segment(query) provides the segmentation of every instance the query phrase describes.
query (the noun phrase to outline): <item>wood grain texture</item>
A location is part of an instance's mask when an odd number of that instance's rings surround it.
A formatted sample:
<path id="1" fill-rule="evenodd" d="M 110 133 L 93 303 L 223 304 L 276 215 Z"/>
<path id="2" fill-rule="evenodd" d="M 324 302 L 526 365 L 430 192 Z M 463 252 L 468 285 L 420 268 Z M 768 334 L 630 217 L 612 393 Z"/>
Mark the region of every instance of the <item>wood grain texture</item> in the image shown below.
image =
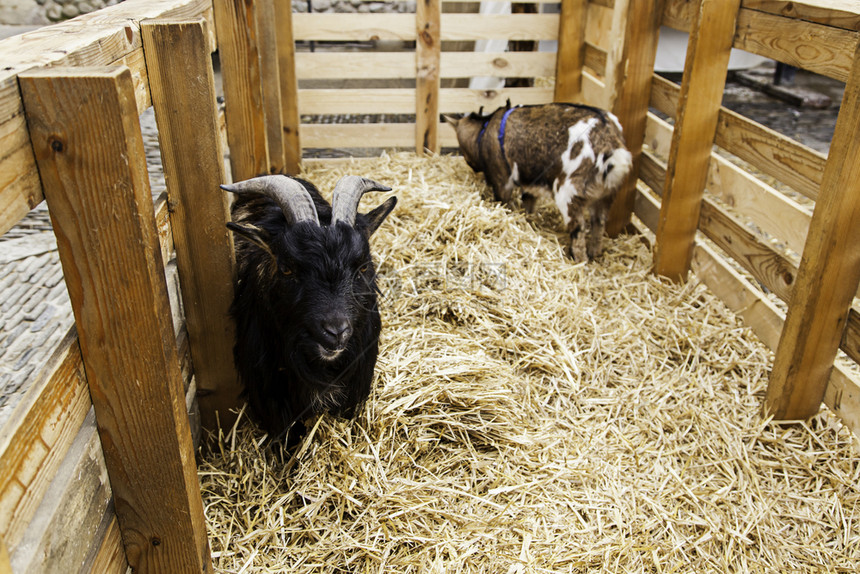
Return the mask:
<path id="1" fill-rule="evenodd" d="M 826 156 L 794 140 L 726 108 L 720 107 L 715 143 L 769 175 L 788 185 L 811 199 L 817 198 L 826 159 Z M 670 81 L 655 75 L 652 82 L 651 105 L 656 109 L 672 117 L 677 116 L 677 103 L 680 91 L 680 87 Z"/>
<path id="2" fill-rule="evenodd" d="M 609 105 L 623 127 L 626 145 L 633 156 L 633 166 L 631 174 L 619 190 L 608 215 L 607 232 L 610 236 L 616 236 L 626 227 L 630 220 L 635 196 L 635 187 L 639 169 L 639 158 L 643 144 L 648 110 L 650 89 L 659 36 L 660 0 L 637 0 L 629 4 L 624 31 L 619 30 L 618 34 L 624 37 L 622 53 L 612 66 L 608 61 L 607 67 L 615 68 L 613 75 L 616 80 L 606 84 L 604 97 L 601 102 L 588 102 L 597 105 Z"/>
<path id="3" fill-rule="evenodd" d="M 776 351 L 785 319 L 784 314 L 759 290 L 738 274 L 729 262 L 708 246 L 697 241 L 694 249 L 692 270 L 733 312 L 737 314 L 770 349 Z M 856 433 L 860 433 L 860 380 L 843 367 L 836 365 L 831 374 L 824 396 L 825 404 L 850 428 Z M 658 198 L 640 187 L 636 199 L 636 214 L 652 231 L 656 231 L 660 207 Z"/>
<path id="4" fill-rule="evenodd" d="M 742 4 L 744 8 L 760 11 L 796 19 L 819 23 L 827 26 L 841 28 L 849 30 L 860 31 L 860 4 L 855 0 L 805 0 L 801 1 L 789 0 L 743 0 Z"/>
<path id="5" fill-rule="evenodd" d="M 300 128 L 300 118 L 298 110 L 298 82 L 296 72 L 296 60 L 295 45 L 293 37 L 292 6 L 289 2 L 275 2 L 275 18 L 277 34 L 277 49 L 280 87 L 281 115 L 281 126 L 283 146 L 283 165 L 288 174 L 299 174 L 301 161 Z"/>
<path id="6" fill-rule="evenodd" d="M 90 567 L 83 570 L 81 574 L 125 574 L 130 571 L 123 548 L 121 534 L 118 522 L 115 517 L 110 521 Z"/>
<path id="7" fill-rule="evenodd" d="M 775 358 L 766 400 L 767 410 L 779 419 L 806 418 L 816 413 L 823 398 L 834 360 L 844 330 L 849 309 L 860 282 L 860 150 L 860 57 L 855 57 L 851 77 L 846 87 L 816 205 L 781 340 Z"/>
<path id="8" fill-rule="evenodd" d="M 149 106 L 149 94 L 141 48 L 138 24 L 141 19 L 170 15 L 181 18 L 205 16 L 211 20 L 211 5 L 205 0 L 128 0 L 123 3 L 64 22 L 5 39 L 0 42 L 0 119 L 0 235 L 7 231 L 44 199 L 28 134 L 16 75 L 24 71 L 50 66 L 75 65 L 104 65 L 124 63 L 132 70 L 140 112 Z"/>
<path id="9" fill-rule="evenodd" d="M 603 78 L 607 91 L 606 100 L 610 109 L 614 109 L 617 101 L 624 88 L 624 84 L 628 81 L 627 70 L 631 62 L 627 62 L 633 53 L 640 57 L 631 64 L 639 70 L 644 70 L 650 64 L 653 70 L 653 63 L 649 58 L 641 59 L 642 52 L 649 56 L 651 47 L 650 36 L 658 33 L 656 16 L 657 10 L 651 8 L 651 5 L 627 0 L 616 0 L 610 23 L 609 40 L 606 50 L 606 58 Z M 645 22 L 655 24 L 654 28 L 648 27 L 649 36 L 632 38 L 627 22 L 630 16 L 645 18 Z M 637 12 L 630 14 L 630 4 L 636 4 Z M 628 45 L 628 41 L 638 40 L 638 43 Z"/>
<path id="10" fill-rule="evenodd" d="M 234 181 L 244 180 L 267 172 L 268 164 L 267 134 L 260 60 L 260 41 L 254 2 L 245 2 L 241 0 L 213 0 L 217 36 L 219 41 L 219 52 L 226 111 L 227 133 L 232 177 Z"/>
<path id="11" fill-rule="evenodd" d="M 265 128 L 267 143 L 267 153 L 268 161 L 266 173 L 283 173 L 285 168 L 284 163 L 284 151 L 280 71 L 279 44 L 281 30 L 277 29 L 276 4 L 282 3 L 275 0 L 255 0 L 259 48 L 263 111 L 265 119 Z"/>
<path id="12" fill-rule="evenodd" d="M 582 69 L 585 62 L 585 37 L 588 0 L 562 0 L 560 12 L 556 69 L 556 77 L 554 101 L 571 103 L 579 101 L 582 88 Z"/>
<path id="13" fill-rule="evenodd" d="M 63 340 L 46 367 L 38 376 L 16 410 L 4 426 L 0 458 L 0 535 L 10 549 L 17 546 L 69 448 L 91 405 L 77 339 L 73 329 Z"/>
<path id="14" fill-rule="evenodd" d="M 414 53 L 408 52 L 321 52 L 296 52 L 295 57 L 295 74 L 299 80 L 314 79 L 405 79 L 414 78 L 416 73 Z"/>
<path id="15" fill-rule="evenodd" d="M 52 481 L 51 487 L 42 501 L 22 540 L 10 555 L 14 572 L 76 572 L 86 560 L 90 550 L 100 543 L 102 524 L 107 522 L 113 513 L 109 503 L 111 494 L 105 464 L 92 410 L 91 409 Z"/>
<path id="16" fill-rule="evenodd" d="M 218 187 L 224 180 L 223 155 L 218 127 L 213 71 L 206 44 L 206 34 L 203 22 L 179 22 L 147 21 L 142 24 L 145 53 L 152 83 L 151 92 L 157 122 L 170 209 L 170 220 L 181 282 L 182 298 L 199 393 L 203 428 L 214 430 L 218 416 L 222 424 L 230 425 L 231 411 L 241 405 L 241 391 L 232 357 L 234 332 L 229 310 L 233 296 L 234 260 L 232 238 L 225 226 L 230 217 L 227 196 Z M 176 53 L 182 53 L 184 58 L 176 59 Z"/>
<path id="17" fill-rule="evenodd" d="M 853 57 L 853 50 L 858 38 L 857 32 L 750 10 L 741 10 L 738 19 L 734 47 L 779 61 L 845 82 L 850 71 Z"/>
<path id="18" fill-rule="evenodd" d="M 714 0 L 701 0 L 688 45 L 684 72 L 679 99 L 678 115 L 674 131 L 655 249 L 654 272 L 674 280 L 684 280 L 689 270 L 702 196 L 706 180 L 710 154 L 716 131 L 721 99 L 726 77 L 739 0 L 718 2 Z"/>
<path id="19" fill-rule="evenodd" d="M 39 169 L 46 192 L 79 337 L 88 382 L 129 563 L 138 572 L 201 572 L 211 565 L 178 356 L 171 319 L 131 75 L 128 69 L 79 68 L 42 71 L 19 76 Z"/>
<path id="20" fill-rule="evenodd" d="M 440 69 L 441 40 L 440 35 L 441 5 L 439 0 L 416 0 L 416 72 L 415 109 L 416 118 L 415 147 L 416 153 L 422 156 L 425 152 L 434 153 L 438 152 L 437 131 L 439 111 Z"/>

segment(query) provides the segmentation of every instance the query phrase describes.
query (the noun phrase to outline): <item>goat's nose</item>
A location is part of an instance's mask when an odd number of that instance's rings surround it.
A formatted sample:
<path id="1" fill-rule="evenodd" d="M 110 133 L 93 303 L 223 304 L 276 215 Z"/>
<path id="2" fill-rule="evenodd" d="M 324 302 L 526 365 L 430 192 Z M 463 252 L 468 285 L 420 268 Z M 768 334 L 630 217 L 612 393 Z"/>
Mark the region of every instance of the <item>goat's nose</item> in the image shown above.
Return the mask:
<path id="1" fill-rule="evenodd" d="M 339 346 L 343 346 L 349 338 L 352 332 L 352 328 L 346 318 L 339 317 L 326 320 L 322 323 L 323 332 L 326 338 L 333 344 Z"/>

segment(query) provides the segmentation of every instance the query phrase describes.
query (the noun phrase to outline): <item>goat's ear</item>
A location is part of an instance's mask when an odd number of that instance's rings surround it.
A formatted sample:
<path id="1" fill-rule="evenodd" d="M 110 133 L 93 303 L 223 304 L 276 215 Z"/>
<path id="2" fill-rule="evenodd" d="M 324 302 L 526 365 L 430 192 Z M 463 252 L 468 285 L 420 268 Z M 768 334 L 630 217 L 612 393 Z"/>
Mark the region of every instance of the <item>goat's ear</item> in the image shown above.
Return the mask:
<path id="1" fill-rule="evenodd" d="M 366 237 L 370 237 L 381 225 L 386 218 L 391 213 L 397 202 L 396 196 L 392 196 L 383 203 L 366 214 L 364 214 L 364 220 L 363 231 Z"/>
<path id="2" fill-rule="evenodd" d="M 241 236 L 262 249 L 274 257 L 271 248 L 268 243 L 269 237 L 268 233 L 264 230 L 258 227 L 250 225 L 240 225 L 233 222 L 228 222 L 226 225 L 228 229 Z"/>
<path id="3" fill-rule="evenodd" d="M 449 123 L 450 124 L 456 129 L 459 123 L 462 118 L 460 117 L 452 116 L 454 115 L 443 114 L 442 116 L 445 122 Z"/>

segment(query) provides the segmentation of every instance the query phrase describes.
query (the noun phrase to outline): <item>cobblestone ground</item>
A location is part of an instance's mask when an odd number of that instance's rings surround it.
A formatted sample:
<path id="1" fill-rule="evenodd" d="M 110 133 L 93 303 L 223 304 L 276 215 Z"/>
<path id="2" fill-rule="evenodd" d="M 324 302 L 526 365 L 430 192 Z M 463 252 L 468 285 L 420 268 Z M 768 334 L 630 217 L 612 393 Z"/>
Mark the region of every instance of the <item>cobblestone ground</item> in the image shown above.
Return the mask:
<path id="1" fill-rule="evenodd" d="M 0 363 L 0 420 L 4 419 L 19 401 L 28 382 L 33 381 L 44 367 L 52 351 L 74 324 L 46 206 L 43 202 L 16 227 L 0 237 Z M 828 150 L 844 85 L 824 78 L 798 72 L 796 83 L 829 94 L 835 104 L 826 110 L 796 109 L 764 94 L 730 81 L 724 99 L 724 105 L 794 138 L 823 153 Z M 150 110 L 142 116 L 141 121 L 153 195 L 157 196 L 165 189 L 153 114 Z M 370 121 L 364 117 L 319 118 L 318 121 L 355 122 Z M 308 156 L 323 155 L 321 150 L 306 150 Z M 332 155 L 332 150 L 326 150 L 325 155 Z"/>

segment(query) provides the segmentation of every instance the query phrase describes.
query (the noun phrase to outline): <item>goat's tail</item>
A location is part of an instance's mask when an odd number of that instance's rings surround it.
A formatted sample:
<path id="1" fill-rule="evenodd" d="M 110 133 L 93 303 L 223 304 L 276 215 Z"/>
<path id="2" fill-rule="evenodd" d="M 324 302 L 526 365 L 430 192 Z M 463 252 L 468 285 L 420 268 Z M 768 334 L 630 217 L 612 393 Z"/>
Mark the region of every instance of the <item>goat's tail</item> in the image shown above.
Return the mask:
<path id="1" fill-rule="evenodd" d="M 619 147 L 605 155 L 600 169 L 600 173 L 605 187 L 610 190 L 615 190 L 619 188 L 630 172 L 632 167 L 632 154 L 625 148 Z"/>

